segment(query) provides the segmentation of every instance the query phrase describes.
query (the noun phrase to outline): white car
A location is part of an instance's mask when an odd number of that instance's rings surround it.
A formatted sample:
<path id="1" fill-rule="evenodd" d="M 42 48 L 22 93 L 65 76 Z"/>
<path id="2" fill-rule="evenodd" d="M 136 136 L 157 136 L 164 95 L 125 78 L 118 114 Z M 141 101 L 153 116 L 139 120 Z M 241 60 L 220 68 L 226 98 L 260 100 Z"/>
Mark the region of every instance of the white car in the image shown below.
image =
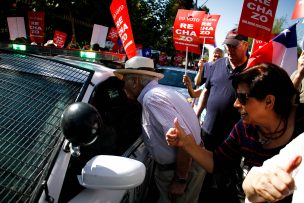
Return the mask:
<path id="1" fill-rule="evenodd" d="M 127 101 L 122 82 L 112 75 L 114 70 L 98 64 L 59 57 L 50 57 L 16 53 L 6 50 L 0 50 L 0 112 L 0 172 L 0 202 L 85 202 L 105 202 L 109 203 L 126 202 L 144 202 L 147 197 L 151 183 L 154 164 L 147 151 L 140 136 L 141 132 L 141 126 L 140 122 L 141 108 L 138 103 L 131 103 Z M 97 110 L 101 117 L 103 126 L 97 139 L 90 146 L 82 145 L 76 146 L 63 136 L 61 120 L 65 109 L 76 103 L 88 103 Z M 79 120 L 86 120 L 84 117 Z"/>

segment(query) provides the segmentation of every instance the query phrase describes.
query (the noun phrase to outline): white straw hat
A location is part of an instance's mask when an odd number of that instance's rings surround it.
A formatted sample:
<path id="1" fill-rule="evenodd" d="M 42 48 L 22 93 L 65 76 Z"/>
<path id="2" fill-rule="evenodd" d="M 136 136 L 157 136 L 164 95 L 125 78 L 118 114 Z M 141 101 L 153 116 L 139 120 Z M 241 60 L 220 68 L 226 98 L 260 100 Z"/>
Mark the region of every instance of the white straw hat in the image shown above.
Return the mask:
<path id="1" fill-rule="evenodd" d="M 155 72 L 153 60 L 149 58 L 140 56 L 135 56 L 125 62 L 125 69 L 118 69 L 114 71 L 115 76 L 119 78 L 119 79 L 123 79 L 124 74 L 139 74 L 153 76 L 159 78 L 157 79 L 161 79 L 165 76 L 163 74 Z"/>

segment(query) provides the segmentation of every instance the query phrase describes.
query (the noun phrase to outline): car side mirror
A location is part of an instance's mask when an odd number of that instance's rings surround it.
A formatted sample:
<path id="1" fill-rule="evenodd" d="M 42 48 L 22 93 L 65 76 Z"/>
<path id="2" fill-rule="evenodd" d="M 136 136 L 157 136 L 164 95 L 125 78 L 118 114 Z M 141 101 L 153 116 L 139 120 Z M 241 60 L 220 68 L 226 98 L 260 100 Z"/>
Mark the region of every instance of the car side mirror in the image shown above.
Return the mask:
<path id="1" fill-rule="evenodd" d="M 76 157 L 80 156 L 80 146 L 87 146 L 93 143 L 97 140 L 98 136 L 101 136 L 101 131 L 103 124 L 103 122 L 100 115 L 95 107 L 87 103 L 81 102 L 76 102 L 66 107 L 61 117 L 61 129 L 63 134 L 67 141 L 65 142 L 63 147 L 64 151 L 70 151 L 72 155 Z"/>
<path id="2" fill-rule="evenodd" d="M 136 160 L 124 157 L 115 156 L 107 155 L 98 155 L 89 160 L 85 166 L 83 167 L 81 175 L 78 175 L 78 180 L 81 185 L 87 188 L 94 189 L 117 189 L 115 190 L 130 189 L 139 186 L 143 181 L 145 177 L 146 169 L 144 164 Z"/>

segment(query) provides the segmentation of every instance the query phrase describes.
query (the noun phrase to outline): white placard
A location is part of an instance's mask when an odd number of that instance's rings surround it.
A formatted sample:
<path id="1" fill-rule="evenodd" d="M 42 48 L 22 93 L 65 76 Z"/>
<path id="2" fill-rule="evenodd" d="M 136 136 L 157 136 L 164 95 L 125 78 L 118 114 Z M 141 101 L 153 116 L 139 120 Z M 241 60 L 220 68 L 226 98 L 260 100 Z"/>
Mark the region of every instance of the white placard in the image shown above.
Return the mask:
<path id="1" fill-rule="evenodd" d="M 98 43 L 100 47 L 104 48 L 105 46 L 106 38 L 108 31 L 108 27 L 102 26 L 103 25 L 94 24 L 91 40 L 90 45 L 92 45 L 96 43 Z"/>
<path id="2" fill-rule="evenodd" d="M 25 28 L 24 17 L 7 17 L 8 26 L 10 35 L 10 40 L 15 40 L 17 38 L 22 37 L 26 38 L 26 32 Z"/>

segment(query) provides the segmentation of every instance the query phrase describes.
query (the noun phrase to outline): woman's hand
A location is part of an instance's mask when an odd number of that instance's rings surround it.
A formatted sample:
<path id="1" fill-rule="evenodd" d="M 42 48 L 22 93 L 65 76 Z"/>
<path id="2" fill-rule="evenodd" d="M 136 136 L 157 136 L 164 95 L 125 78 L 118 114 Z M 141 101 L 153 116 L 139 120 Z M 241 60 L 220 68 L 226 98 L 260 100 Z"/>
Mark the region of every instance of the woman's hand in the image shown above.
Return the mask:
<path id="1" fill-rule="evenodd" d="M 191 144 L 195 144 L 196 145 L 192 136 L 187 136 L 185 132 L 181 126 L 180 126 L 178 121 L 176 117 L 174 120 L 174 124 L 175 126 L 174 128 L 170 128 L 166 134 L 166 139 L 169 146 L 173 146 L 184 147 L 187 145 Z"/>

